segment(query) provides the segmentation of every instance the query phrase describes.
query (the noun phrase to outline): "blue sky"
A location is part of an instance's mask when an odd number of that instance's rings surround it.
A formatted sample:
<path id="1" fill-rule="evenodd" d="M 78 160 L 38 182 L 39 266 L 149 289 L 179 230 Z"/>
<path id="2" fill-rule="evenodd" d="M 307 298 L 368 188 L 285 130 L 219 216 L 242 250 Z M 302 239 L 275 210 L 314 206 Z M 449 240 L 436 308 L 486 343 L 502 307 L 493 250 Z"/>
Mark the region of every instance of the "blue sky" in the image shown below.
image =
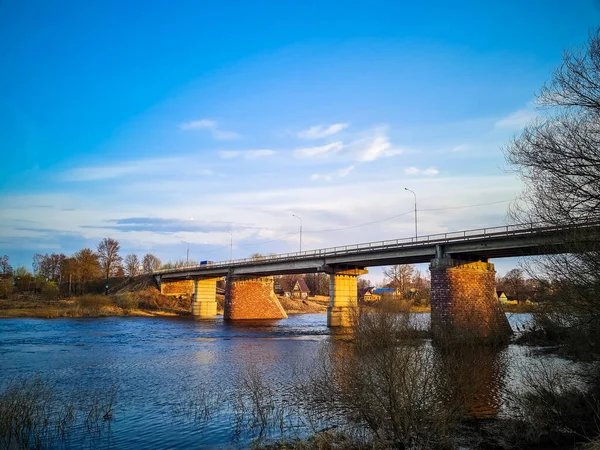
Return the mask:
<path id="1" fill-rule="evenodd" d="M 191 259 L 227 260 L 232 234 L 234 259 L 254 254 L 297 251 L 300 216 L 303 224 L 303 250 L 404 237 L 414 233 L 412 188 L 419 201 L 419 235 L 506 224 L 506 208 L 523 186 L 506 168 L 501 148 L 536 114 L 533 98 L 559 61 L 563 50 L 583 43 L 590 29 L 598 24 L 600 9 L 595 0 L 473 2 L 299 2 L 27 1 L 0 1 L 0 146 L 3 162 L 0 183 L 0 254 L 8 254 L 13 264 L 29 266 L 35 252 L 74 252 L 110 236 L 120 240 L 123 254 L 153 252 L 164 261 L 184 258 L 189 244 Z M 496 261 L 500 272 L 515 261 Z"/>

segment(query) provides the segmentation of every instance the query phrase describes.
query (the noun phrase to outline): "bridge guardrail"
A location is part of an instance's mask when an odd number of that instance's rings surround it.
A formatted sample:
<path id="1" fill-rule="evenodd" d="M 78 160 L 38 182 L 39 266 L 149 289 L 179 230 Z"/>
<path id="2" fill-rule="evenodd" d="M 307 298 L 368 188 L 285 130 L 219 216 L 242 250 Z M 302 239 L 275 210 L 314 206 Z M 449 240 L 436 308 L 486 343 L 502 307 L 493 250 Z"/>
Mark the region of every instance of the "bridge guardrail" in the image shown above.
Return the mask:
<path id="1" fill-rule="evenodd" d="M 172 269 L 164 269 L 152 272 L 154 274 L 184 272 L 188 270 L 209 269 L 244 265 L 250 262 L 274 262 L 282 260 L 295 260 L 310 257 L 318 257 L 335 256 L 347 253 L 351 251 L 370 250 L 383 250 L 389 248 L 400 248 L 408 246 L 428 245 L 442 243 L 447 243 L 462 240 L 466 241 L 493 237 L 512 236 L 520 234 L 529 234 L 535 232 L 551 232 L 569 229 L 573 225 L 557 226 L 545 226 L 533 223 L 528 223 L 466 230 L 391 240 L 378 241 L 342 246 L 273 255 L 259 258 L 246 258 L 229 261 L 215 262 L 209 265 L 202 265 L 188 266 Z M 591 227 L 600 225 L 595 222 L 590 223 L 586 222 L 578 225 Z"/>

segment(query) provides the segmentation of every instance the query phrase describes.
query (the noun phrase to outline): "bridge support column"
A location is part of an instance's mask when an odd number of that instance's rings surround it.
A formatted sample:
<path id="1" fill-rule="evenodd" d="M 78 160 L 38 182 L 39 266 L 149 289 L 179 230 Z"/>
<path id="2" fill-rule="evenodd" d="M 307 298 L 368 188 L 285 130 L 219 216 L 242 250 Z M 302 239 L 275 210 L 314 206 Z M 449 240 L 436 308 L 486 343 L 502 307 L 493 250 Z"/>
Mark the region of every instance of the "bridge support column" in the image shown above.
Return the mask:
<path id="1" fill-rule="evenodd" d="M 201 319 L 211 319 L 216 317 L 217 313 L 216 290 L 216 282 L 221 278 L 209 278 L 205 279 L 193 279 L 194 294 L 191 306 L 192 315 Z"/>
<path id="2" fill-rule="evenodd" d="M 357 303 L 357 276 L 368 273 L 366 269 L 360 268 L 351 268 L 353 269 L 336 270 L 330 276 L 330 304 L 327 310 L 327 327 L 349 327 L 353 325 L 356 319 Z"/>
<path id="3" fill-rule="evenodd" d="M 273 290 L 274 281 L 272 277 L 242 277 L 228 276 L 226 281 L 224 315 L 224 319 L 228 320 L 249 319 L 280 319 L 288 317 Z"/>
<path id="4" fill-rule="evenodd" d="M 494 265 L 486 261 L 465 261 L 445 257 L 433 259 L 430 264 L 431 278 L 431 327 L 434 341 L 442 344 L 448 341 L 461 340 L 473 340 L 477 342 L 487 343 L 504 342 L 511 336 L 512 330 L 505 315 L 501 310 L 496 294 L 495 273 Z"/>

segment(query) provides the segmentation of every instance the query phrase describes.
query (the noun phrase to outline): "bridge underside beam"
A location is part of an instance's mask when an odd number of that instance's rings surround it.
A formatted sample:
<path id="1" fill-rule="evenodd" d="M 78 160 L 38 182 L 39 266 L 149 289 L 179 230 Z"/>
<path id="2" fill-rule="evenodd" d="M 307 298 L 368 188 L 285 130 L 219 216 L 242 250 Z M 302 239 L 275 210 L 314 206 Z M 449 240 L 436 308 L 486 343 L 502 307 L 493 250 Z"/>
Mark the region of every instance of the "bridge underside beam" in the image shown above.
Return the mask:
<path id="1" fill-rule="evenodd" d="M 330 304 L 327 310 L 327 327 L 349 327 L 353 325 L 357 318 L 357 276 L 368 273 L 366 269 L 362 268 L 351 268 L 349 269 L 334 269 L 334 272 L 330 274 Z"/>
<path id="2" fill-rule="evenodd" d="M 512 332 L 511 328 L 505 315 L 501 310 L 496 294 L 495 271 L 493 264 L 482 261 L 469 261 L 447 258 L 439 258 L 431 261 L 430 267 L 431 275 L 431 325 L 434 341 L 443 344 L 449 341 L 462 340 L 472 340 L 476 342 L 505 342 Z"/>
<path id="3" fill-rule="evenodd" d="M 273 290 L 274 282 L 273 277 L 246 277 L 228 276 L 226 281 L 224 315 L 224 320 L 263 319 L 278 319 L 287 318 L 287 314 L 281 305 Z"/>

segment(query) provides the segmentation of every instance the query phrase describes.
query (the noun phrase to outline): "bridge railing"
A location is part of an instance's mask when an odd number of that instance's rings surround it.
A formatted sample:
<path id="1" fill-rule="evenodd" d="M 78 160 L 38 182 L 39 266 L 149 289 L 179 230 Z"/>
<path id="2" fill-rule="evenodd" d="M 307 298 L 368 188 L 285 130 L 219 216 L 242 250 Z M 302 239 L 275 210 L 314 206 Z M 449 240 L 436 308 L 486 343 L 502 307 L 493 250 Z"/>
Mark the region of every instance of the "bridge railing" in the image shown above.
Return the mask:
<path id="1" fill-rule="evenodd" d="M 362 251 L 384 250 L 391 248 L 401 248 L 409 246 L 416 246 L 416 247 L 453 242 L 496 237 L 511 236 L 541 232 L 550 232 L 568 229 L 572 225 L 558 226 L 545 226 L 533 223 L 521 224 L 491 227 L 433 234 L 429 235 L 391 240 L 387 240 L 310 250 L 251 258 L 246 258 L 229 261 L 214 262 L 209 264 L 180 267 L 175 269 L 164 269 L 153 272 L 156 274 L 193 270 L 240 266 L 253 262 L 275 262 L 283 260 L 296 260 L 317 257 L 337 256 L 350 253 L 356 254 Z M 597 223 L 587 223 L 583 226 L 598 226 Z"/>

